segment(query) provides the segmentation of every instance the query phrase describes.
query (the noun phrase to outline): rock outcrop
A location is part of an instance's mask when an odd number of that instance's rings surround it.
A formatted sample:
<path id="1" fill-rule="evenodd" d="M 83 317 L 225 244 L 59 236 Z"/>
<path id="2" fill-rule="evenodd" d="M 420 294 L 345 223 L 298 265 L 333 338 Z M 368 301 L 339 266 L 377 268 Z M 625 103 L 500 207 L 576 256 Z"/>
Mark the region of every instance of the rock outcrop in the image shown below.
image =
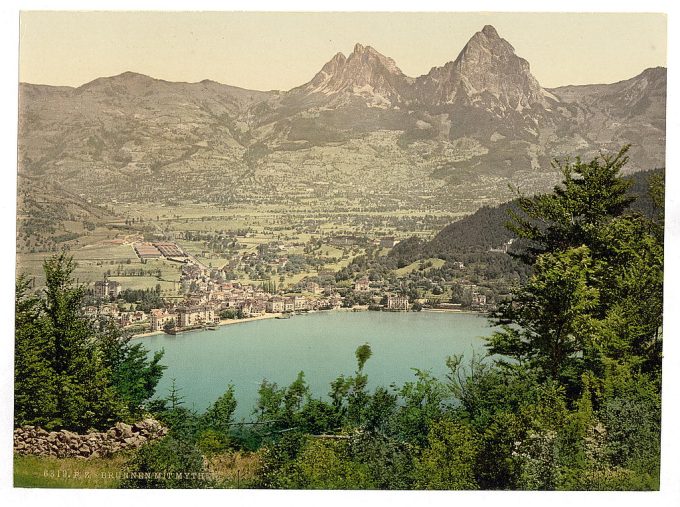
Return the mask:
<path id="1" fill-rule="evenodd" d="M 341 52 L 335 55 L 310 82 L 292 91 L 293 95 L 298 94 L 321 94 L 327 96 L 346 94 L 372 99 L 370 104 L 377 105 L 393 105 L 407 98 L 413 79 L 405 76 L 392 59 L 380 53 L 370 46 L 364 46 L 357 43 L 352 53 L 346 58 Z"/>

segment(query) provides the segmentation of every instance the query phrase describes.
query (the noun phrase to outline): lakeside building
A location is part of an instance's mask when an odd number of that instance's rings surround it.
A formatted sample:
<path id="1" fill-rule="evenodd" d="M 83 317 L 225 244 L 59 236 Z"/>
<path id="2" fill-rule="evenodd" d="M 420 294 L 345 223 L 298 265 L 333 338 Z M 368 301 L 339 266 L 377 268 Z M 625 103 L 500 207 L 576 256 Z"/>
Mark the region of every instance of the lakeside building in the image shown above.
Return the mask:
<path id="1" fill-rule="evenodd" d="M 335 310 L 341 308 L 342 304 L 342 299 L 339 295 L 335 294 L 327 298 L 325 298 L 314 301 L 313 306 L 309 309 L 320 310 Z"/>
<path id="2" fill-rule="evenodd" d="M 341 308 L 342 304 L 342 299 L 340 295 L 336 294 L 332 294 L 327 300 L 328 304 L 331 309 L 337 309 Z"/>
<path id="3" fill-rule="evenodd" d="M 486 306 L 487 302 L 487 298 L 486 295 L 475 292 L 472 293 L 471 305 L 474 307 L 479 307 Z"/>
<path id="4" fill-rule="evenodd" d="M 266 313 L 280 313 L 284 312 L 285 308 L 284 302 L 283 298 L 279 297 L 273 297 L 266 302 Z"/>
<path id="5" fill-rule="evenodd" d="M 301 311 L 306 310 L 309 308 L 307 299 L 305 297 L 301 296 L 295 296 L 292 298 L 293 300 L 294 311 Z"/>
<path id="6" fill-rule="evenodd" d="M 211 325 L 219 323 L 219 316 L 216 317 L 214 310 L 211 306 L 182 306 L 177 308 L 177 318 L 179 327 L 188 327 L 204 325 Z"/>
<path id="7" fill-rule="evenodd" d="M 409 300 L 407 296 L 397 295 L 387 295 L 387 310 L 399 310 L 408 311 L 410 306 L 409 304 Z"/>
<path id="8" fill-rule="evenodd" d="M 266 313 L 267 307 L 267 302 L 262 299 L 257 299 L 249 301 L 250 307 L 250 315 L 257 315 L 261 314 Z"/>
<path id="9" fill-rule="evenodd" d="M 241 310 L 242 314 L 246 316 L 251 316 L 255 313 L 258 313 L 253 311 L 254 307 L 254 302 L 251 300 L 246 300 L 241 302 L 240 302 L 237 308 Z"/>
<path id="10" fill-rule="evenodd" d="M 177 325 L 177 315 L 173 313 L 169 313 L 168 311 L 159 309 L 153 309 L 150 313 L 150 323 L 151 331 L 163 331 L 165 326 L 169 321 Z"/>
<path id="11" fill-rule="evenodd" d="M 129 312 L 120 312 L 118 316 L 118 323 L 121 327 L 125 327 L 136 324 L 141 324 L 147 320 L 147 316 L 145 312 L 141 311 L 133 311 Z"/>

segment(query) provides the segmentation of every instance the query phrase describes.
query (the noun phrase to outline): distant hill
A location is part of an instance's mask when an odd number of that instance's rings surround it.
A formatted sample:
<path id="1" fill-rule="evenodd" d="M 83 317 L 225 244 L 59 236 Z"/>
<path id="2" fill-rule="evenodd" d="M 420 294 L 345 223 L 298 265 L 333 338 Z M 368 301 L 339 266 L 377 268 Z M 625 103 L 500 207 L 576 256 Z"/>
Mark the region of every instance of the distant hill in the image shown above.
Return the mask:
<path id="1" fill-rule="evenodd" d="M 484 206 L 474 213 L 448 225 L 443 229 L 430 241 L 424 241 L 414 236 L 396 245 L 388 255 L 405 263 L 410 263 L 416 260 L 435 257 L 454 260 L 459 260 L 463 254 L 484 252 L 501 247 L 513 238 L 513 234 L 504 226 L 509 220 L 509 210 L 513 209 L 518 211 L 517 201 L 514 200 L 494 207 Z M 649 196 L 649 178 L 653 175 L 664 175 L 662 169 L 640 172 L 629 176 L 633 183 L 628 192 L 636 198 L 629 210 L 651 217 L 658 213 Z"/>
<path id="2" fill-rule="evenodd" d="M 17 253 L 57 251 L 67 246 L 84 234 L 115 219 L 115 215 L 107 210 L 93 204 L 79 196 L 75 195 L 56 184 L 39 178 L 28 178 L 20 175 L 17 199 Z"/>

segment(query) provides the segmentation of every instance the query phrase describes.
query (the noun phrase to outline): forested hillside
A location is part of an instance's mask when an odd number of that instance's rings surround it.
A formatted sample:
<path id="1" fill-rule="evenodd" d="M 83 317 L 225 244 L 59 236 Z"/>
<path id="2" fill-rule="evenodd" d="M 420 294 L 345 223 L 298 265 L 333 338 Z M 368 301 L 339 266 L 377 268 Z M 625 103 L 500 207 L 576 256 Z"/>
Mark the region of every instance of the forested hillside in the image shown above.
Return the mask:
<path id="1" fill-rule="evenodd" d="M 506 226 L 510 220 L 510 212 L 520 213 L 517 199 L 494 207 L 484 206 L 474 213 L 448 225 L 430 241 L 423 241 L 415 237 L 399 243 L 387 256 L 408 263 L 421 259 L 436 257 L 454 260 L 460 260 L 464 254 L 486 252 L 490 249 L 501 247 L 511 239 L 518 239 L 516 234 Z M 664 169 L 653 170 L 635 173 L 625 178 L 632 183 L 627 193 L 635 198 L 629 209 L 629 213 L 640 213 L 651 219 L 659 218 L 660 208 L 650 197 L 650 186 L 663 184 Z M 516 243 L 514 249 L 518 249 Z M 514 251 L 512 246 L 509 250 Z"/>

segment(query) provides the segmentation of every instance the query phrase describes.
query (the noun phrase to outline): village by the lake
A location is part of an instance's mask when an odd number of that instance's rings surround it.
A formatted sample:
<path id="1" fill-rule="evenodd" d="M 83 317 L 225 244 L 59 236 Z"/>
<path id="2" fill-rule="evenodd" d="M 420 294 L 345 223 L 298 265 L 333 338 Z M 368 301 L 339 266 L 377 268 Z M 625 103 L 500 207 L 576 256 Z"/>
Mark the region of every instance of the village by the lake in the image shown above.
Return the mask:
<path id="1" fill-rule="evenodd" d="M 247 255 L 221 268 L 207 267 L 185 252 L 174 242 L 135 242 L 131 246 L 143 267 L 145 260 L 162 258 L 179 265 L 178 293 L 183 295 L 165 299 L 160 296 L 160 284 L 152 290 L 160 304 L 155 305 L 120 296 L 130 294 L 134 297 L 140 294 L 134 291 L 124 292 L 124 283 L 110 279 L 98 280 L 87 289 L 89 305 L 83 306 L 83 313 L 89 317 L 110 319 L 123 329 L 134 334 L 145 334 L 149 332 L 165 332 L 170 334 L 197 329 L 213 329 L 217 325 L 270 317 L 287 318 L 297 313 L 331 310 L 371 311 L 416 311 L 427 310 L 450 311 L 484 311 L 490 308 L 486 296 L 477 291 L 477 286 L 468 282 L 460 285 L 469 295 L 469 304 L 447 302 L 440 298 L 410 298 L 405 293 L 403 283 L 393 285 L 382 279 L 372 280 L 366 275 L 338 287 L 333 273 L 323 272 L 313 279 L 304 279 L 286 290 L 276 290 L 276 281 L 267 280 L 257 284 L 250 284 L 228 281 L 226 275 L 244 263 L 268 262 L 270 266 L 284 268 L 289 260 L 285 257 L 286 245 L 273 245 L 281 252 L 279 257 L 268 259 L 256 254 Z M 394 237 L 387 237 L 374 242 L 383 247 L 392 248 L 396 243 Z M 351 237 L 331 238 L 331 243 L 350 242 Z M 459 261 L 455 266 L 462 271 L 466 267 Z"/>

